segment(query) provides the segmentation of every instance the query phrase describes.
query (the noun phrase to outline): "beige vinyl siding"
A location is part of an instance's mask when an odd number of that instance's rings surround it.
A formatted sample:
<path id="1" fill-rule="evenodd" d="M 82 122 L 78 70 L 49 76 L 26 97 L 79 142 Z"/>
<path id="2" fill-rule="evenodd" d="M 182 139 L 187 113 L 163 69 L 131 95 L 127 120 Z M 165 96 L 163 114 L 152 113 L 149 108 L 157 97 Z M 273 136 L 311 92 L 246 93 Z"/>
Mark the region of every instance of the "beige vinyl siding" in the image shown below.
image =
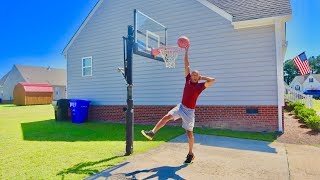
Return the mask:
<path id="1" fill-rule="evenodd" d="M 122 36 L 127 36 L 127 25 L 133 25 L 133 9 L 137 9 L 150 16 L 165 25 L 168 29 L 168 45 L 175 45 L 178 37 L 182 35 L 188 36 L 191 41 L 191 45 L 189 57 L 192 69 L 198 69 L 204 75 L 215 77 L 218 81 L 212 87 L 204 91 L 198 101 L 197 105 L 277 105 L 277 85 L 275 51 L 275 39 L 274 26 L 268 26 L 248 29 L 234 30 L 230 22 L 198 2 L 193 0 L 187 1 L 180 0 L 170 1 L 158 1 L 154 0 L 142 1 L 131 1 L 120 0 L 116 1 L 104 1 L 100 7 L 88 22 L 67 52 L 67 79 L 68 83 L 67 88 L 68 98 L 80 98 L 93 100 L 92 104 L 117 105 L 126 105 L 126 85 L 121 74 L 116 71 L 117 67 L 123 67 L 123 55 Z M 184 75 L 183 54 L 176 60 L 176 69 L 166 69 L 163 63 L 135 55 L 133 64 L 134 104 L 139 105 L 174 105 L 181 101 L 184 83 Z M 92 56 L 92 76 L 82 78 L 81 57 Z"/>

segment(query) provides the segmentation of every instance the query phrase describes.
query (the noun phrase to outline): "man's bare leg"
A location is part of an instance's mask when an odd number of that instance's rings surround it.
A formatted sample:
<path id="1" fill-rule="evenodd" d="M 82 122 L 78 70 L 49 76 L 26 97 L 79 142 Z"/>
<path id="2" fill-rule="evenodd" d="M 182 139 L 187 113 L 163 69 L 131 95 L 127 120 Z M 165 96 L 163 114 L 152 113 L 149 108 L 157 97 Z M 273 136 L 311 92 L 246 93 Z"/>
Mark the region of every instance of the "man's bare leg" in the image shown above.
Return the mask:
<path id="1" fill-rule="evenodd" d="M 193 132 L 191 131 L 186 130 L 187 135 L 188 139 L 189 147 L 189 154 L 192 155 L 193 155 L 193 149 L 194 139 Z"/>
<path id="2" fill-rule="evenodd" d="M 162 119 L 158 121 L 158 122 L 152 130 L 148 131 L 142 130 L 141 132 L 144 136 L 150 140 L 152 140 L 155 133 L 165 125 L 166 125 L 167 122 L 174 119 L 172 115 L 165 115 Z"/>
<path id="3" fill-rule="evenodd" d="M 165 115 L 162 119 L 158 121 L 158 122 L 152 130 L 153 133 L 155 133 L 165 125 L 166 125 L 167 122 L 174 119 L 172 115 Z"/>
<path id="4" fill-rule="evenodd" d="M 187 159 L 185 161 L 186 164 L 188 164 L 192 163 L 192 160 L 194 160 L 193 148 L 194 140 L 193 132 L 188 130 L 186 130 L 186 133 L 188 138 L 189 148 L 189 152 L 187 156 Z"/>

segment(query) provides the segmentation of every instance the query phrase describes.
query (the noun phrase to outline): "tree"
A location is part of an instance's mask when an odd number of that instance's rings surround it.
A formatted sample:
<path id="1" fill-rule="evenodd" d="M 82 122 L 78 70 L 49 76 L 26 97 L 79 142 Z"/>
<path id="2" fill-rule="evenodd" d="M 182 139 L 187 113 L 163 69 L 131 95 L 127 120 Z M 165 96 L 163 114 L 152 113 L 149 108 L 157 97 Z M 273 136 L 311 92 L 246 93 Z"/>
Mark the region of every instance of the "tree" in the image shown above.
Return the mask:
<path id="1" fill-rule="evenodd" d="M 292 59 L 291 59 L 284 61 L 284 81 L 288 84 L 293 80 L 295 76 L 300 75 L 300 73 L 296 67 Z"/>
<path id="2" fill-rule="evenodd" d="M 316 57 L 313 56 L 308 59 L 309 61 L 311 72 L 313 74 L 320 74 L 320 55 Z"/>

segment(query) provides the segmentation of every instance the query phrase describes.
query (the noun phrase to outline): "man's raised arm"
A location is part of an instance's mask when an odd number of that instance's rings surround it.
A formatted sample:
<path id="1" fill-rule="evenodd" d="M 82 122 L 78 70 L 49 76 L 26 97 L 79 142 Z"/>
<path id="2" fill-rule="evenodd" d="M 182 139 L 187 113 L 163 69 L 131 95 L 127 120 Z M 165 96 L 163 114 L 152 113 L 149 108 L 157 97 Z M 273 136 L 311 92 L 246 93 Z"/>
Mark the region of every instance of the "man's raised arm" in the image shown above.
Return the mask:
<path id="1" fill-rule="evenodd" d="M 188 56 L 188 51 L 189 47 L 186 47 L 185 50 L 185 56 L 184 60 L 185 66 L 185 78 L 189 73 L 190 75 L 190 66 Z"/>

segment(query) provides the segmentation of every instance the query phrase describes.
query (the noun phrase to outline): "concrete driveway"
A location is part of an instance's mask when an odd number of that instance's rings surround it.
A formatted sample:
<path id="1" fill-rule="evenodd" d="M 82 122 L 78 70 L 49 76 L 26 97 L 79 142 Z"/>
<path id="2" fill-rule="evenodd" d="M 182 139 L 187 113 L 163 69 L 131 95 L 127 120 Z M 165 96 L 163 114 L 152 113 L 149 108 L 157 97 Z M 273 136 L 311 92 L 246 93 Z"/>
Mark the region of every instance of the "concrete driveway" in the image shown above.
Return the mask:
<path id="1" fill-rule="evenodd" d="M 132 156 L 127 161 L 88 178 L 86 179 L 202 179 L 273 179 L 320 179 L 320 148 L 311 146 L 295 145 L 289 145 L 281 143 L 272 143 L 261 141 L 215 136 L 203 135 L 195 134 L 195 141 L 194 152 L 196 157 L 194 163 L 189 165 L 184 165 L 183 162 L 187 154 L 188 147 L 186 135 L 179 136 L 171 141 L 145 153 Z"/>

